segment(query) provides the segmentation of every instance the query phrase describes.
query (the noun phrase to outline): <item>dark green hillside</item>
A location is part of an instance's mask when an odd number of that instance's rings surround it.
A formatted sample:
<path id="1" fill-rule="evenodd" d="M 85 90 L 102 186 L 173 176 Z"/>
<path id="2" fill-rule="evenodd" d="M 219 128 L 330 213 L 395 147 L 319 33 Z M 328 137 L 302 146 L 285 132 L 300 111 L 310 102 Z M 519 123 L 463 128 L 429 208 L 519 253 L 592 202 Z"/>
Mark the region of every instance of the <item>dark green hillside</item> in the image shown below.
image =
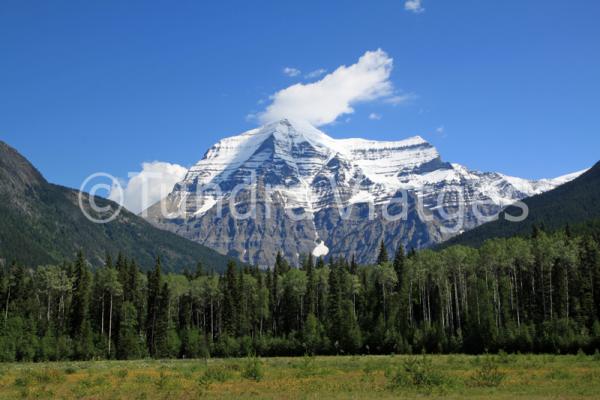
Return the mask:
<path id="1" fill-rule="evenodd" d="M 71 260 L 79 249 L 84 249 L 89 262 L 95 265 L 101 265 L 107 251 L 113 254 L 122 251 L 139 261 L 144 268 L 152 266 L 156 257 L 160 255 L 165 269 L 177 271 L 186 267 L 193 268 L 199 260 L 208 268 L 214 268 L 219 271 L 224 270 L 228 258 L 210 249 L 154 227 L 141 218 L 125 210 L 112 222 L 105 224 L 95 224 L 85 218 L 78 205 L 78 191 L 48 183 L 36 169 L 14 149 L 0 141 L 0 258 L 9 261 L 15 260 L 33 266 Z M 100 206 L 118 207 L 115 203 L 98 197 L 95 202 Z"/>
<path id="2" fill-rule="evenodd" d="M 569 225 L 573 226 L 590 223 L 592 221 L 600 219 L 600 161 L 584 174 L 572 181 L 560 186 L 553 190 L 524 200 L 529 208 L 529 215 L 526 220 L 518 223 L 507 221 L 504 217 L 505 213 L 516 216 L 521 215 L 521 209 L 512 206 L 507 208 L 500 216 L 499 220 L 490 222 L 472 230 L 464 233 L 444 243 L 443 247 L 455 244 L 474 246 L 480 246 L 486 239 L 519 236 L 530 234 L 534 226 L 541 226 L 550 231 L 565 227 Z"/>

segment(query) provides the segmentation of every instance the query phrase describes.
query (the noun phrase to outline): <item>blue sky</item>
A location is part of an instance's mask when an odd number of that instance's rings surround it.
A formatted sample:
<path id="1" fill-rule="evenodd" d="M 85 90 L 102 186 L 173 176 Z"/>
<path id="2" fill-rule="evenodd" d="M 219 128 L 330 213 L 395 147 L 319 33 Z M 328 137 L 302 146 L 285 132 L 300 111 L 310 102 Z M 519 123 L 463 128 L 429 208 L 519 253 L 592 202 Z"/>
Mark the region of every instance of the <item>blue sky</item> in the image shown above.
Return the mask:
<path id="1" fill-rule="evenodd" d="M 207 148 L 222 137 L 237 134 L 260 123 L 247 115 L 262 113 L 270 102 L 269 97 L 293 84 L 319 80 L 324 76 L 309 78 L 305 74 L 325 68 L 329 74 L 342 65 L 354 65 L 365 52 L 381 49 L 394 61 L 388 82 L 394 86 L 391 95 L 408 97 L 402 104 L 392 104 L 383 97 L 353 105 L 354 113 L 344 114 L 321 128 L 334 137 L 359 137 L 393 140 L 419 134 L 437 146 L 444 159 L 481 170 L 501 172 L 528 178 L 551 177 L 586 168 L 600 159 L 600 99 L 600 2 L 589 0 L 455 0 L 421 0 L 422 9 L 406 10 L 405 0 L 345 1 L 80 1 L 50 1 L 4 0 L 0 6 L 0 138 L 20 150 L 53 182 L 77 188 L 87 175 L 101 170 L 123 178 L 129 171 L 139 171 L 141 162 L 159 160 L 189 166 L 201 158 Z M 302 72 L 288 77 L 294 68 Z"/>

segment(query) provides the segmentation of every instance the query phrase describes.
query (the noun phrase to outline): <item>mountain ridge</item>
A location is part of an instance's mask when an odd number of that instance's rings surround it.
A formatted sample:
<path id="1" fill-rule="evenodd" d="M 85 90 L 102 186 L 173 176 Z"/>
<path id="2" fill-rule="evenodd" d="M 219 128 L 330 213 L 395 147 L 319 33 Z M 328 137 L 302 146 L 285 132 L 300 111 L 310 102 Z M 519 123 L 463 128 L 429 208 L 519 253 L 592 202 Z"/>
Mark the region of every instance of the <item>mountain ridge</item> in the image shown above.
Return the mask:
<path id="1" fill-rule="evenodd" d="M 383 240 L 391 252 L 401 245 L 418 248 L 427 247 L 447 239 L 458 232 L 447 233 L 449 223 L 442 218 L 442 210 L 463 205 L 470 207 L 485 199 L 486 203 L 479 208 L 491 215 L 517 200 L 552 189 L 572 177 L 532 181 L 500 174 L 474 171 L 460 165 L 444 161 L 435 147 L 419 136 L 397 141 L 377 141 L 361 139 L 334 139 L 305 122 L 283 119 L 237 135 L 224 138 L 211 147 L 174 188 L 168 197 L 147 210 L 146 218 L 156 226 L 171 231 L 247 262 L 267 266 L 273 263 L 278 249 L 294 262 L 318 248 L 319 254 L 339 255 L 356 254 L 358 261 L 364 263 L 372 262 L 379 242 Z M 406 198 L 406 221 L 384 221 L 380 215 L 401 197 Z M 467 210 L 464 219 L 464 231 L 479 225 L 475 211 Z M 241 221 L 235 217 L 236 208 L 247 210 L 251 207 L 257 211 L 254 217 Z M 297 221 L 295 215 L 307 215 L 306 221 Z M 420 214 L 431 214 L 432 221 L 424 220 Z M 368 219 L 373 210 L 379 217 L 373 220 Z M 340 217 L 340 211 L 348 211 L 348 218 Z M 444 198 L 437 204 L 441 192 Z"/>
<path id="2" fill-rule="evenodd" d="M 145 268 L 151 268 L 156 257 L 160 255 L 165 271 L 177 271 L 186 268 L 194 268 L 197 262 L 203 262 L 205 267 L 224 270 L 228 258 L 214 251 L 168 232 L 158 230 L 141 218 L 123 209 L 114 221 L 104 224 L 95 224 L 85 217 L 79 207 L 79 191 L 49 183 L 35 167 L 15 149 L 0 140 L 0 258 L 8 262 L 17 261 L 32 266 L 70 261 L 79 249 L 84 250 L 88 261 L 95 266 L 102 265 L 106 252 L 116 255 L 119 251 L 133 258 Z M 114 211 L 119 207 L 115 202 L 95 196 L 95 203 L 100 207 L 108 207 Z M 84 204 L 89 205 L 89 194 L 83 193 Z M 93 216 L 95 212 L 87 205 L 86 211 Z"/>
<path id="3" fill-rule="evenodd" d="M 527 205 L 529 214 L 526 220 L 519 222 L 510 222 L 503 217 L 507 214 L 512 215 L 520 215 L 521 209 L 514 206 L 509 206 L 501 213 L 498 221 L 489 222 L 442 243 L 441 248 L 456 244 L 479 246 L 487 239 L 507 237 L 530 234 L 534 227 L 543 227 L 549 230 L 553 230 L 597 220 L 600 220 L 600 161 L 592 167 L 574 179 L 561 185 L 550 191 L 522 200 Z"/>

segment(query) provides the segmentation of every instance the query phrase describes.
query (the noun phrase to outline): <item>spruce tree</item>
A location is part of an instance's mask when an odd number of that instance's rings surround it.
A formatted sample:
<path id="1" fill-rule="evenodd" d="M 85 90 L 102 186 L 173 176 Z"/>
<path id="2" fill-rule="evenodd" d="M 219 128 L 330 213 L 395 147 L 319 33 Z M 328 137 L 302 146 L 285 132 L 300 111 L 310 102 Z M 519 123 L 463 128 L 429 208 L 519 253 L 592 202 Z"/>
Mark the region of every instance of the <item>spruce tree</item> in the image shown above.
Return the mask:
<path id="1" fill-rule="evenodd" d="M 71 335 L 75 343 L 75 354 L 81 359 L 88 359 L 92 357 L 94 352 L 91 323 L 89 317 L 89 313 L 92 284 L 91 279 L 91 273 L 86 265 L 82 251 L 78 251 L 77 258 L 74 267 L 74 274 L 73 278 L 74 284 L 73 294 L 71 308 L 71 314 L 70 321 Z"/>
<path id="2" fill-rule="evenodd" d="M 382 240 L 380 244 L 379 253 L 377 259 L 377 263 L 378 265 L 382 265 L 390 261 L 389 260 L 389 259 L 386 247 L 384 241 Z"/>
<path id="3" fill-rule="evenodd" d="M 237 267 L 234 261 L 229 261 L 224 279 L 223 308 L 223 313 L 222 315 L 224 331 L 230 335 L 235 335 L 237 332 L 238 315 L 237 311 L 239 299 L 238 292 L 237 275 L 236 271 Z"/>
<path id="4" fill-rule="evenodd" d="M 156 341 L 158 319 L 160 310 L 161 300 L 162 278 L 160 257 L 157 257 L 154 270 L 148 273 L 147 294 L 147 307 L 146 330 L 147 347 L 150 355 L 155 356 L 157 349 L 157 339 Z"/>
<path id="5" fill-rule="evenodd" d="M 354 275 L 356 275 L 358 272 L 358 265 L 356 261 L 355 254 L 352 254 L 350 265 L 350 273 Z"/>
<path id="6" fill-rule="evenodd" d="M 402 287 L 404 274 L 405 262 L 406 256 L 405 258 L 404 247 L 401 243 L 398 247 L 394 259 L 393 266 L 397 276 L 398 280 L 398 288 Z"/>
<path id="7" fill-rule="evenodd" d="M 307 281 L 306 292 L 304 299 L 305 304 L 304 307 L 306 315 L 313 314 L 315 313 L 316 305 L 316 301 L 315 297 L 316 293 L 316 286 L 314 270 L 313 259 L 312 255 L 309 255 L 304 265 L 304 269 L 306 272 Z"/>
<path id="8" fill-rule="evenodd" d="M 155 356 L 162 358 L 177 357 L 178 349 L 178 345 L 173 342 L 172 332 L 170 331 L 171 327 L 169 316 L 170 298 L 170 290 L 168 285 L 165 281 L 162 286 L 159 296 L 159 306 L 157 311 L 155 332 L 154 336 L 155 348 Z"/>

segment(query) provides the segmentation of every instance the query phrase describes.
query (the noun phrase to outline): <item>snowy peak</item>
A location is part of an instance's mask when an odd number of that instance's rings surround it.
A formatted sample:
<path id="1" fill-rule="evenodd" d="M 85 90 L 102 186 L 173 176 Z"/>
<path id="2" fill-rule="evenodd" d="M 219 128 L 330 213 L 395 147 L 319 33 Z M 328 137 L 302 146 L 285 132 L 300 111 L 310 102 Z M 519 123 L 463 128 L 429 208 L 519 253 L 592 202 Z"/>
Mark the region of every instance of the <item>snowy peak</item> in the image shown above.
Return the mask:
<path id="1" fill-rule="evenodd" d="M 287 207 L 300 207 L 314 211 L 330 206 L 336 194 L 332 192 L 333 184 L 341 192 L 342 200 L 350 204 L 360 202 L 385 203 L 400 190 L 413 190 L 421 193 L 428 192 L 432 194 L 444 187 L 467 187 L 500 206 L 509 204 L 515 200 L 541 193 L 578 176 L 574 174 L 552 180 L 534 181 L 507 176 L 497 173 L 484 173 L 470 170 L 458 164 L 451 164 L 443 161 L 435 147 L 419 136 L 396 141 L 378 141 L 355 138 L 345 139 L 334 139 L 308 123 L 289 119 L 283 119 L 220 141 L 210 148 L 203 158 L 190 170 L 180 186 L 194 190 L 205 185 L 218 185 L 225 193 L 241 183 L 249 183 L 253 177 L 261 179 L 264 184 L 279 192 Z"/>
<path id="2" fill-rule="evenodd" d="M 306 122 L 283 119 L 222 140 L 212 146 L 166 199 L 151 208 L 148 218 L 155 224 L 242 260 L 260 265 L 272 265 L 278 250 L 283 251 L 288 259 L 298 261 L 301 254 L 327 255 L 355 254 L 360 262 L 371 262 L 382 239 L 391 250 L 401 245 L 418 248 L 430 246 L 452 236 L 454 225 L 460 230 L 469 230 L 482 223 L 481 215 L 491 216 L 518 200 L 549 190 L 576 177 L 577 173 L 554 179 L 528 180 L 491 172 L 481 172 L 443 161 L 435 147 L 419 136 L 396 141 L 380 141 L 361 139 L 334 139 Z M 390 219 L 384 216 L 387 209 L 401 211 L 396 202 L 402 192 L 411 199 L 405 219 Z M 233 210 L 245 210 L 253 207 L 257 213 L 252 219 L 238 219 Z M 445 217 L 443 211 L 464 209 L 457 222 Z M 252 185 L 254 196 L 248 192 L 238 197 L 239 188 L 247 189 L 247 184 Z M 298 221 L 296 215 L 306 215 Z"/>
<path id="3" fill-rule="evenodd" d="M 396 183 L 398 175 L 412 171 L 439 158 L 437 150 L 422 138 L 418 136 L 398 141 L 377 141 L 361 139 L 334 139 L 306 122 L 283 119 L 232 137 L 223 139 L 209 149 L 201 161 L 189 170 L 184 182 L 198 184 L 219 183 L 230 178 L 240 168 L 250 170 L 276 165 L 292 169 L 305 178 L 313 178 L 334 156 L 342 159 L 354 167 L 361 169 L 364 174 L 374 182 L 384 184 Z"/>

